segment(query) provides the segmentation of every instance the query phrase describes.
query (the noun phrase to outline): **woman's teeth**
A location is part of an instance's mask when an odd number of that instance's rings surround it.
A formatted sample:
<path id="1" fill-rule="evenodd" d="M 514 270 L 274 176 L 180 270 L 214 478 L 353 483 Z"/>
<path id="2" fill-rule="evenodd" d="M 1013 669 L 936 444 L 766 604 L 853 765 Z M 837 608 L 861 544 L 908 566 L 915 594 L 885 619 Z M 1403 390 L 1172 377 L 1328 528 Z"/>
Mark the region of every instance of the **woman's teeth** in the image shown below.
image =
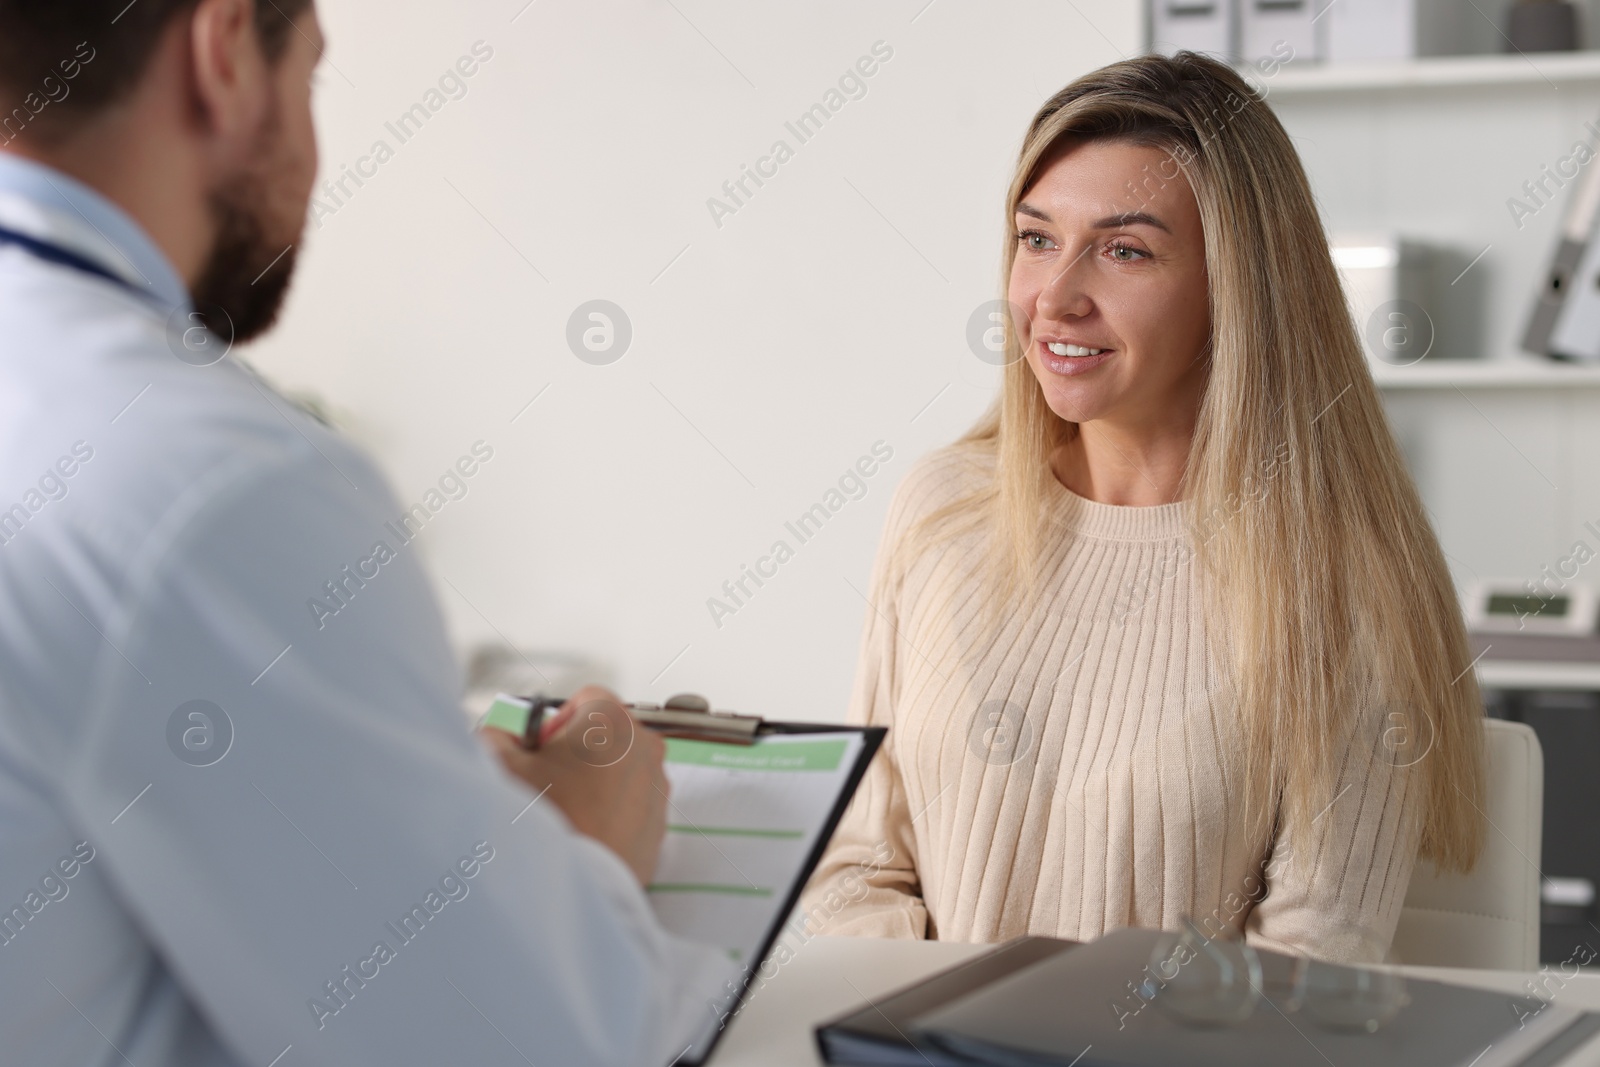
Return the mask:
<path id="1" fill-rule="evenodd" d="M 1106 350 L 1098 348 L 1092 348 L 1071 344 L 1050 343 L 1046 346 L 1054 354 L 1060 356 L 1074 356 L 1079 357 L 1096 355 Z"/>

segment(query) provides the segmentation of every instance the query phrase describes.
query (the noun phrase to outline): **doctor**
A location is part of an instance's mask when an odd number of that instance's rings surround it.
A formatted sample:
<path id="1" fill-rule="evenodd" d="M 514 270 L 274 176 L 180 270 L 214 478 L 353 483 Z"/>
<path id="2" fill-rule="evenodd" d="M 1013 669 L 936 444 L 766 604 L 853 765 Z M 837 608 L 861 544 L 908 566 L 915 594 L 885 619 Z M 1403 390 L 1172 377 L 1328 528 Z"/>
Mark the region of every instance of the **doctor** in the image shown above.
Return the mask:
<path id="1" fill-rule="evenodd" d="M 535 755 L 501 742 L 497 761 L 461 725 L 458 677 L 419 558 L 385 531 L 402 509 L 367 458 L 294 408 L 221 349 L 267 329 L 288 286 L 317 163 L 308 87 L 323 41 L 308 0 L 83 0 L 0 4 L 0 984 L 0 1037 L 9 1063 L 162 1065 L 665 1064 L 682 1050 L 716 1005 L 727 967 L 715 952 L 671 938 L 656 924 L 641 888 L 659 853 L 666 803 L 660 744 L 600 691 L 586 691 L 612 727 L 604 759 L 564 727 Z M 347 598 L 336 618 L 317 620 L 305 608 L 333 582 Z"/>

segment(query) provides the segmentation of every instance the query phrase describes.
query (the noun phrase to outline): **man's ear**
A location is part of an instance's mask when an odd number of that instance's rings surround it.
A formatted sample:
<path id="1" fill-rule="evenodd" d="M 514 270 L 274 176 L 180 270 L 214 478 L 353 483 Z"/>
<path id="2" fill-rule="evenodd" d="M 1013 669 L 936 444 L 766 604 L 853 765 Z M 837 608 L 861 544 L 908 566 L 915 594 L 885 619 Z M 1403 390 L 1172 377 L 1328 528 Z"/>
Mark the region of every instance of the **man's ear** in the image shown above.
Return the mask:
<path id="1" fill-rule="evenodd" d="M 270 107 L 271 92 L 270 75 L 255 27 L 255 3 L 250 0 L 200 0 L 188 22 L 188 44 L 192 61 L 197 117 L 208 133 L 226 141 L 238 142 L 252 135 Z"/>

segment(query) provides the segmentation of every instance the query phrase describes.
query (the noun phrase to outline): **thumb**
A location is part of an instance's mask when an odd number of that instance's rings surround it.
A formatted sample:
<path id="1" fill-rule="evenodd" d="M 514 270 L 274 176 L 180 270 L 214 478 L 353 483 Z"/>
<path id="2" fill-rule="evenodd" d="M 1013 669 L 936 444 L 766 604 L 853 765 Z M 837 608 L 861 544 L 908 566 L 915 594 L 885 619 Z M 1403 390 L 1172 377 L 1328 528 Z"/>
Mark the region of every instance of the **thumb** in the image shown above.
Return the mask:
<path id="1" fill-rule="evenodd" d="M 542 725 L 539 732 L 539 743 L 542 748 L 551 738 L 567 726 L 576 714 L 578 705 L 575 700 L 569 699 L 554 715 L 549 717 Z"/>
<path id="2" fill-rule="evenodd" d="M 599 709 L 607 711 L 614 706 L 621 711 L 621 700 L 607 688 L 595 685 L 586 685 L 570 696 L 555 715 L 542 727 L 539 737 L 541 745 L 565 728 L 576 716 L 580 708 Z"/>

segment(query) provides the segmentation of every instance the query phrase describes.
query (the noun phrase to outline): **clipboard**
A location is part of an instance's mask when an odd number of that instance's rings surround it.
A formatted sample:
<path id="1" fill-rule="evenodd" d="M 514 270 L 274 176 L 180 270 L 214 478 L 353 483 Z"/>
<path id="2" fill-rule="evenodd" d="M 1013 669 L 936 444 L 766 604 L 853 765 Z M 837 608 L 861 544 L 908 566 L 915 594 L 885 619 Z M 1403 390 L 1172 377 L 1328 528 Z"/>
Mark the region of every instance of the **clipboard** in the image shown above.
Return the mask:
<path id="1" fill-rule="evenodd" d="M 625 704 L 638 720 L 667 737 L 666 768 L 672 785 L 666 839 L 655 879 L 645 888 L 658 919 L 674 935 L 722 947 L 730 956 L 730 972 L 720 999 L 706 1004 L 706 1017 L 693 1042 L 673 1063 L 693 1067 L 704 1063 L 748 996 L 755 976 L 766 961 L 888 730 L 884 728 L 777 721 L 713 710 L 703 697 L 681 693 L 662 704 Z M 480 723 L 527 738 L 562 701 L 552 697 L 517 697 L 500 694 Z"/>

